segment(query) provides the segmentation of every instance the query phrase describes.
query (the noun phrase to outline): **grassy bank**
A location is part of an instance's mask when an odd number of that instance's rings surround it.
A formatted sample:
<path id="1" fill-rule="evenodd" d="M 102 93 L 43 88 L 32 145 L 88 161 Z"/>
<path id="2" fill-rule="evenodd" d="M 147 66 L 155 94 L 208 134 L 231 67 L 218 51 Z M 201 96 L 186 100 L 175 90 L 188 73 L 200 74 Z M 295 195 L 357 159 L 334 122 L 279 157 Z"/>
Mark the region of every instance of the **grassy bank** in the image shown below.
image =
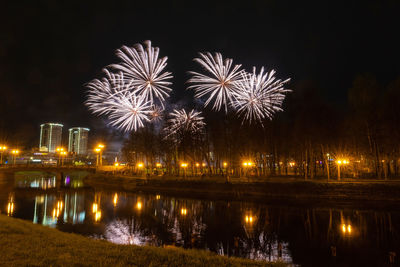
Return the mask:
<path id="1" fill-rule="evenodd" d="M 210 179 L 198 180 L 164 178 L 153 178 L 146 181 L 140 178 L 94 174 L 85 178 L 85 184 L 94 187 L 115 190 L 161 194 L 193 198 L 201 198 L 217 200 L 235 200 L 242 201 L 244 200 L 255 201 L 302 204 L 308 204 L 312 205 L 321 204 L 347 205 L 349 204 L 359 206 L 377 206 L 398 207 L 398 201 L 400 201 L 400 182 L 364 182 L 337 182 L 303 181 L 295 179 L 272 179 L 248 183 L 243 181 L 235 181 L 226 184 L 222 178 L 219 182 Z"/>
<path id="2" fill-rule="evenodd" d="M 178 248 L 161 248 L 144 246 L 144 247 L 128 245 L 118 245 L 103 241 L 95 240 L 74 234 L 64 233 L 54 229 L 32 224 L 32 223 L 0 215 L 0 265 L 5 266 L 70 266 L 74 265 L 85 266 L 127 266 L 131 265 L 138 266 L 286 266 L 282 263 L 271 263 L 219 256 L 209 252 L 197 250 L 186 250 Z"/>

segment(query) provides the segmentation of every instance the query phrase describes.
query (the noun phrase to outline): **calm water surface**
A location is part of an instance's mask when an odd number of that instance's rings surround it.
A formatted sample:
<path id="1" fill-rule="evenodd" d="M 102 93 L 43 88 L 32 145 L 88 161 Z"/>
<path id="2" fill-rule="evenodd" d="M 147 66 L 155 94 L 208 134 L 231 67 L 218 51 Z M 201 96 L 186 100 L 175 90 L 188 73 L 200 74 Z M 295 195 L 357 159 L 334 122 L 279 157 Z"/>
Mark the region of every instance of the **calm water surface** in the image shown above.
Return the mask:
<path id="1" fill-rule="evenodd" d="M 279 259 L 296 265 L 307 266 L 389 266 L 390 253 L 396 253 L 393 266 L 399 265 L 400 251 L 400 210 L 359 210 L 330 207 L 324 208 L 317 208 L 278 206 L 256 203 L 186 199 L 160 195 L 103 191 L 92 188 L 83 188 L 82 173 L 65 174 L 58 181 L 55 175 L 48 173 L 26 172 L 16 174 L 0 183 L 0 212 L 10 216 L 20 218 L 68 232 L 73 232 L 99 239 L 105 239 L 115 243 L 159 246 L 168 245 L 209 250 L 222 255 L 234 256 L 271 261 Z"/>

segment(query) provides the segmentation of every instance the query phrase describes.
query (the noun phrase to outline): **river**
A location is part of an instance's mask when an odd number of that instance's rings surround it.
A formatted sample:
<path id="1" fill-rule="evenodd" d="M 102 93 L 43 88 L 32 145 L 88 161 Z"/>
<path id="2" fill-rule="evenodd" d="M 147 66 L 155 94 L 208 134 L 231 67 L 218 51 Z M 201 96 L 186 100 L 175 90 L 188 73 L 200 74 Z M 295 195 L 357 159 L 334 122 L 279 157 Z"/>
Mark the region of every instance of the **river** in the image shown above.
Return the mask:
<path id="1" fill-rule="evenodd" d="M 318 207 L 274 205 L 248 202 L 187 199 L 164 195 L 107 191 L 94 188 L 84 187 L 83 178 L 85 174 L 78 172 L 65 173 L 59 186 L 55 175 L 51 173 L 29 172 L 20 172 L 11 177 L 5 177 L 0 184 L 0 213 L 30 221 L 67 232 L 72 232 L 98 239 L 104 239 L 114 243 L 161 246 L 175 246 L 208 250 L 224 255 L 271 261 L 279 259 L 294 265 L 307 266 L 383 266 L 389 263 L 391 256 L 395 264 L 399 264 L 400 250 L 400 210 L 370 209 L 354 209 L 350 207 Z"/>

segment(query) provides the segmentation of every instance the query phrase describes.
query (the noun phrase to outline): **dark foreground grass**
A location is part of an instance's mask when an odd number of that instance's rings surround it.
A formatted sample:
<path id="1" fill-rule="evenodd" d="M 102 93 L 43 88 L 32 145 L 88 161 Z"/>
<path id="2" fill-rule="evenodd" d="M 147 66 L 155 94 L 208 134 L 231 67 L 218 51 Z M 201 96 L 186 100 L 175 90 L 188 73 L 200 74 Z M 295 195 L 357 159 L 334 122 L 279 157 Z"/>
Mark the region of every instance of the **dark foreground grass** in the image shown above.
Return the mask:
<path id="1" fill-rule="evenodd" d="M 0 215 L 0 266 L 130 266 L 231 266 L 287 266 L 283 263 L 271 263 L 219 256 L 209 252 L 197 250 L 186 250 L 179 248 L 161 248 L 145 246 L 118 245 L 110 243 L 106 241 L 95 240 L 74 234 L 66 233 L 24 221 Z"/>

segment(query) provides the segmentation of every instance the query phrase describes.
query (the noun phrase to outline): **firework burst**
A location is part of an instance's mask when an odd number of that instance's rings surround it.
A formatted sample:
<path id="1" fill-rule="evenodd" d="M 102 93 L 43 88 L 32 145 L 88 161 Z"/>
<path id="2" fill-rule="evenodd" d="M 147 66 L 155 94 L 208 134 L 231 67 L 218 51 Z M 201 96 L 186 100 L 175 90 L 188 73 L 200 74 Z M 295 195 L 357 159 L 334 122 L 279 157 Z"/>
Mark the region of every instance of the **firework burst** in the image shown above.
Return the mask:
<path id="1" fill-rule="evenodd" d="M 152 106 L 151 115 L 151 121 L 157 123 L 155 122 L 160 122 L 163 118 L 163 113 L 164 109 L 163 108 L 159 106 L 154 105 Z"/>
<path id="2" fill-rule="evenodd" d="M 123 61 L 118 64 L 112 64 L 110 67 L 124 73 L 125 81 L 130 89 L 131 87 L 136 95 L 142 95 L 146 98 L 144 99 L 153 102 L 157 99 L 163 107 L 163 101 L 168 97 L 172 89 L 169 87 L 172 83 L 167 80 L 172 78 L 171 72 L 164 72 L 164 70 L 167 65 L 167 57 L 159 58 L 159 47 L 151 47 L 151 41 L 147 41 L 143 43 L 147 46 L 145 48 L 140 44 L 136 44 L 133 48 L 124 46 L 116 51 L 116 55 Z"/>
<path id="3" fill-rule="evenodd" d="M 257 75 L 255 66 L 253 69 L 253 73 L 246 73 L 242 74 L 242 79 L 237 84 L 239 90 L 235 91 L 234 98 L 231 105 L 235 108 L 238 115 L 243 117 L 243 122 L 247 121 L 250 123 L 255 120 L 262 123 L 262 120 L 266 118 L 272 119 L 275 112 L 282 110 L 281 106 L 285 97 L 285 93 L 290 92 L 290 90 L 284 88 L 284 85 L 291 79 L 284 80 L 284 81 L 274 78 L 275 71 L 265 72 L 263 67 Z"/>
<path id="4" fill-rule="evenodd" d="M 190 89 L 194 89 L 196 98 L 201 98 L 204 96 L 208 97 L 204 105 L 207 106 L 210 102 L 214 101 L 212 109 L 219 111 L 223 105 L 227 113 L 228 106 L 236 89 L 236 84 L 242 77 L 240 69 L 241 65 L 235 65 L 232 67 L 233 60 L 228 58 L 224 60 L 220 53 L 215 53 L 215 57 L 210 53 L 199 53 L 200 57 L 193 60 L 200 64 L 208 73 L 207 75 L 195 72 L 188 72 L 194 76 L 187 81 L 193 84 L 187 88 Z"/>
<path id="5" fill-rule="evenodd" d="M 195 134 L 199 133 L 203 130 L 205 125 L 203 116 L 201 116 L 201 112 L 197 112 L 193 110 L 187 112 L 183 109 L 177 110 L 175 109 L 170 115 L 171 118 L 168 121 L 168 127 L 164 130 L 167 134 L 166 137 L 177 136 L 188 133 L 191 134 Z"/>
<path id="6" fill-rule="evenodd" d="M 100 80 L 96 79 L 88 83 L 87 87 L 89 88 L 88 97 L 86 104 L 93 113 L 100 115 L 107 115 L 110 121 L 110 124 L 118 129 L 125 131 L 137 130 L 139 128 L 144 126 L 144 122 L 149 121 L 152 111 L 152 105 L 150 101 L 146 100 L 144 96 L 138 96 L 130 90 L 129 85 L 126 84 L 123 73 L 115 74 L 111 73 L 106 70 L 106 77 Z"/>

